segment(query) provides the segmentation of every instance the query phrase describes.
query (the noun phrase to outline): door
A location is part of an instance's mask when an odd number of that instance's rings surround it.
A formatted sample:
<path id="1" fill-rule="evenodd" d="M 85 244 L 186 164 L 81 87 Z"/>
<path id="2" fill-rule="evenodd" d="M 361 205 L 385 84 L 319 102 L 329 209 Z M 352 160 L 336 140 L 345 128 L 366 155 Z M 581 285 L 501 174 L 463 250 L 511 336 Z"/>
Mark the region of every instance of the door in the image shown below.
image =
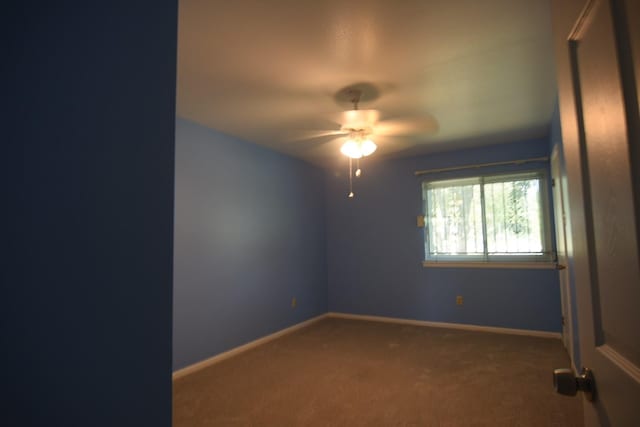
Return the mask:
<path id="1" fill-rule="evenodd" d="M 566 214 L 564 204 L 564 191 L 562 183 L 561 163 L 557 144 L 552 151 L 551 160 L 551 169 L 554 206 L 554 214 L 556 233 L 556 242 L 557 262 L 559 266 L 559 275 L 562 315 L 562 337 L 564 345 L 568 352 L 572 361 L 574 361 L 573 346 L 573 336 L 571 298 L 571 294 L 569 284 L 570 279 L 569 275 L 568 262 L 566 250 Z"/>
<path id="2" fill-rule="evenodd" d="M 581 2 L 585 6 L 572 19 L 572 29 L 565 34 L 564 54 L 556 42 L 556 58 L 567 55 L 566 64 L 559 63 L 558 77 L 563 136 L 567 138 L 569 189 L 582 193 L 571 197 L 573 253 L 582 273 L 576 275 L 582 365 L 593 370 L 597 395 L 594 402 L 585 402 L 585 425 L 640 426 L 640 277 L 638 211 L 640 186 L 638 157 L 640 148 L 638 106 L 638 0 L 594 0 Z M 571 9 L 574 0 L 556 0 L 561 6 L 554 5 L 555 31 L 562 20 L 561 15 Z"/>

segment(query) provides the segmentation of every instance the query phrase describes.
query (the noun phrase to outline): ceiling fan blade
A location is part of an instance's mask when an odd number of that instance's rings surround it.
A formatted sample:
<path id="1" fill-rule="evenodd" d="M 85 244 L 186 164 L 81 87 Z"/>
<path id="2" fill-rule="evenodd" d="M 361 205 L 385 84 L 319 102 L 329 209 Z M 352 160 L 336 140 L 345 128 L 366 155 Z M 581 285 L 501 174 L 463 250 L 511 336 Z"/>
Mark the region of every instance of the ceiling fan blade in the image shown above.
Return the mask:
<path id="1" fill-rule="evenodd" d="M 401 136 L 379 135 L 375 135 L 373 138 L 374 142 L 377 144 L 380 151 L 381 152 L 386 154 L 395 152 L 405 150 L 412 147 L 416 144 L 413 140 L 406 137 Z"/>
<path id="2" fill-rule="evenodd" d="M 292 131 L 287 133 L 284 137 L 286 142 L 291 142 L 304 141 L 313 139 L 322 138 L 328 136 L 342 135 L 346 133 L 346 132 L 339 129 L 337 130 L 308 130 Z"/>
<path id="3" fill-rule="evenodd" d="M 320 143 L 315 143 L 315 140 L 312 146 L 306 146 L 308 150 L 305 152 L 311 157 L 315 159 L 324 159 L 328 161 L 334 161 L 330 159 L 337 159 L 345 157 L 340 151 L 341 146 L 346 142 L 347 138 L 346 136 L 342 136 L 326 140 Z"/>
<path id="4" fill-rule="evenodd" d="M 413 135 L 432 134 L 437 132 L 439 128 L 437 120 L 433 117 L 429 115 L 423 115 L 396 119 L 383 120 L 377 123 L 374 130 L 374 134 L 379 135 Z"/>
<path id="5" fill-rule="evenodd" d="M 338 149 L 346 142 L 347 138 L 346 136 L 340 136 L 333 138 L 324 140 L 314 144 L 314 148 L 321 147 L 319 146 L 328 147 L 334 147 Z"/>
<path id="6" fill-rule="evenodd" d="M 325 136 L 317 139 L 304 141 L 300 141 L 292 146 L 293 150 L 296 152 L 313 152 L 318 150 L 322 151 L 331 150 L 336 150 L 336 152 L 347 139 L 345 136 Z"/>

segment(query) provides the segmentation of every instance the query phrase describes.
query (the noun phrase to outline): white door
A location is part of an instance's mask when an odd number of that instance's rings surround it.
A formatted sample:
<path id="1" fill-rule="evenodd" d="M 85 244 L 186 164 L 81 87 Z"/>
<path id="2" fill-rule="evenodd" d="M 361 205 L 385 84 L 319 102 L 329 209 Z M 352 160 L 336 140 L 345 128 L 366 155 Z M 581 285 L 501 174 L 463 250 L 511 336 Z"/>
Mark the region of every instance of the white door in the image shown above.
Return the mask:
<path id="1" fill-rule="evenodd" d="M 554 214 L 556 234 L 556 241 L 557 261 L 559 268 L 558 272 L 559 276 L 562 314 L 562 336 L 564 345 L 568 352 L 572 361 L 574 361 L 573 346 L 573 333 L 570 283 L 567 254 L 566 249 L 566 214 L 564 204 L 565 199 L 561 171 L 561 164 L 558 146 L 555 146 L 551 156 L 551 170 L 554 206 Z"/>
<path id="2" fill-rule="evenodd" d="M 564 48 L 556 47 L 562 122 L 568 160 L 569 189 L 581 192 L 580 197 L 571 196 L 571 213 L 573 245 L 572 252 L 579 266 L 576 275 L 582 364 L 594 372 L 596 387 L 596 401 L 585 402 L 585 425 L 640 426 L 640 262 L 639 258 L 640 168 L 640 120 L 638 116 L 639 50 L 638 0 L 603 0 L 581 1 L 584 6 L 572 19 L 572 28 L 557 28 L 564 21 L 562 15 L 575 6 L 576 0 L 556 0 L 554 7 L 555 32 L 565 31 Z"/>

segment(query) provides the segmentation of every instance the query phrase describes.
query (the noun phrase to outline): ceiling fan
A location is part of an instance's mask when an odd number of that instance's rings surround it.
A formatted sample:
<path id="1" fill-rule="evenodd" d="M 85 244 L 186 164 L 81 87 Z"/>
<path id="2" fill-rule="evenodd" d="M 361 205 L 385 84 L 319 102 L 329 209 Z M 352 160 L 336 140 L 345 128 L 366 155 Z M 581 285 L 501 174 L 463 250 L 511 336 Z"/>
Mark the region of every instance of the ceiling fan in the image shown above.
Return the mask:
<path id="1" fill-rule="evenodd" d="M 399 119 L 381 120 L 381 114 L 379 110 L 371 109 L 358 109 L 360 101 L 370 101 L 378 98 L 379 93 L 376 87 L 368 83 L 361 83 L 345 87 L 337 92 L 334 98 L 339 102 L 347 101 L 353 105 L 352 109 L 342 112 L 340 119 L 340 130 L 321 131 L 314 134 L 311 138 L 333 135 L 343 135 L 336 138 L 342 142 L 340 152 L 349 158 L 349 179 L 350 185 L 348 197 L 353 198 L 352 178 L 361 176 L 360 159 L 374 153 L 378 147 L 376 141 L 392 144 L 396 147 L 409 148 L 416 144 L 415 140 L 406 141 L 406 138 L 433 133 L 439 128 L 433 116 L 427 115 L 413 116 Z M 356 168 L 354 173 L 353 166 L 354 159 L 356 163 Z M 384 137 L 394 137 L 391 141 Z"/>
<path id="2" fill-rule="evenodd" d="M 342 117 L 342 121 L 341 132 L 348 134 L 347 139 L 340 149 L 341 153 L 352 159 L 358 159 L 370 155 L 377 150 L 377 146 L 371 138 L 374 132 L 374 127 L 379 118 L 379 112 L 376 110 L 358 110 L 358 104 L 361 96 L 361 92 L 357 90 L 351 90 L 352 97 L 353 109 L 343 112 Z"/>

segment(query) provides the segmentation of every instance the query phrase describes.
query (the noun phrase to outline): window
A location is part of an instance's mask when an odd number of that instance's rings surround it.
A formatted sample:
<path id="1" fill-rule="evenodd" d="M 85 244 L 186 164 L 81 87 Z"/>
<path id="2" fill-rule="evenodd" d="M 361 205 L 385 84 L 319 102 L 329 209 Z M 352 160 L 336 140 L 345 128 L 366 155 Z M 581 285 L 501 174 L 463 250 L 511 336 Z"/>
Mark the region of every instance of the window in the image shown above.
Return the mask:
<path id="1" fill-rule="evenodd" d="M 423 197 L 426 215 L 425 245 L 426 261 L 477 261 L 482 262 L 551 261 L 552 257 L 548 229 L 548 213 L 544 172 L 528 172 L 524 173 L 427 182 L 423 182 Z"/>

